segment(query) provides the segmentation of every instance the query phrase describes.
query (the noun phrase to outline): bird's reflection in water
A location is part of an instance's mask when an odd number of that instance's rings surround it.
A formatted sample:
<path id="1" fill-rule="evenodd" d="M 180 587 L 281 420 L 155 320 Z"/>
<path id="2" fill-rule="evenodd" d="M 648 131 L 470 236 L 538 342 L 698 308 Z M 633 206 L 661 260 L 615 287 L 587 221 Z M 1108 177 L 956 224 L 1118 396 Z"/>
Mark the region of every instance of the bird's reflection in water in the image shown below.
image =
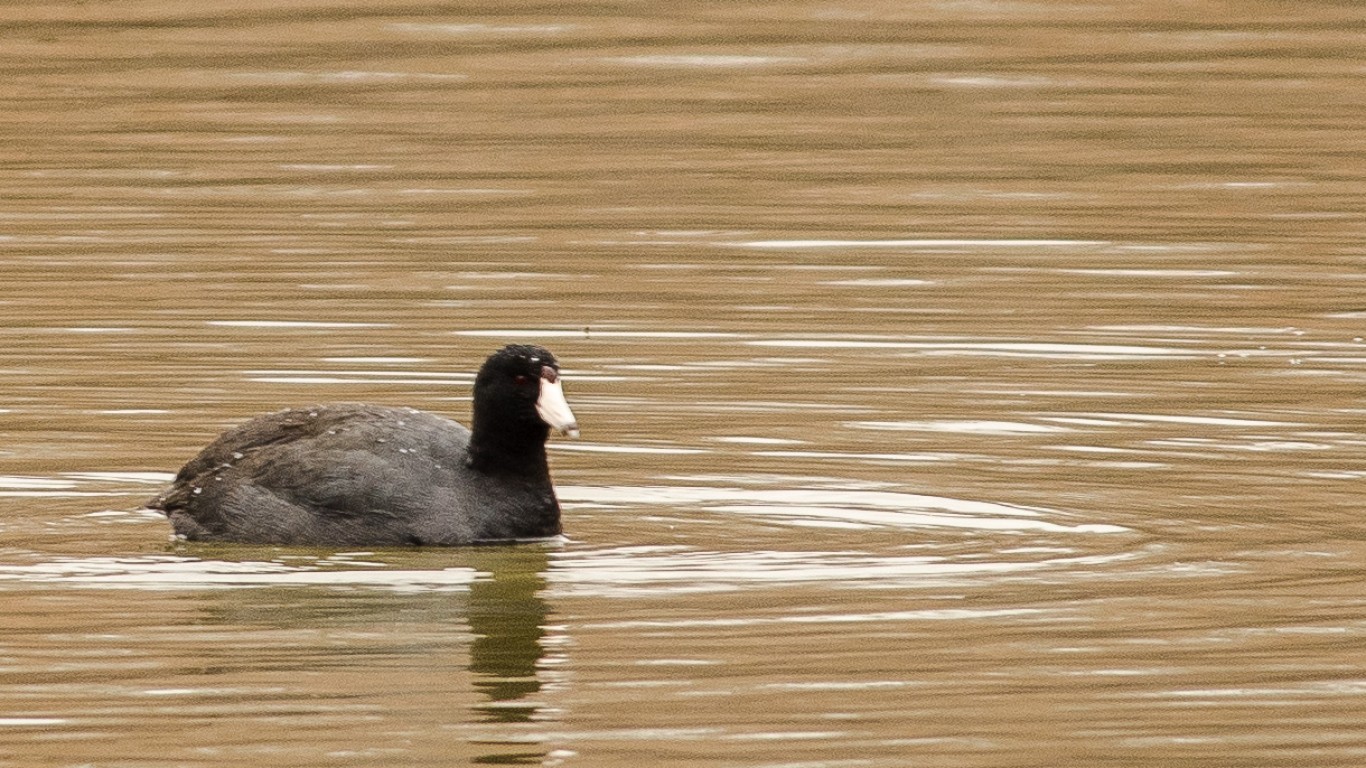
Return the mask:
<path id="1" fill-rule="evenodd" d="M 484 722 L 514 725 L 544 718 L 543 703 L 537 696 L 543 688 L 539 672 L 545 651 L 543 643 L 548 611 L 540 592 L 544 589 L 548 557 L 545 550 L 535 545 L 470 549 L 468 563 L 484 575 L 470 586 L 468 622 L 474 637 L 470 653 L 470 670 L 474 676 L 474 686 L 486 699 L 475 707 Z M 536 739 L 519 738 L 518 730 L 509 730 L 504 737 L 480 738 L 479 743 L 490 751 L 472 761 L 477 764 L 504 765 L 542 765 L 546 757 L 545 745 Z"/>
<path id="2" fill-rule="evenodd" d="M 485 575 L 470 586 L 468 621 L 473 635 L 470 669 L 475 676 L 475 686 L 488 700 L 479 707 L 487 722 L 530 722 L 541 705 L 534 696 L 542 690 L 538 670 L 544 651 L 542 644 L 548 608 L 539 593 L 545 588 L 546 551 L 534 546 L 490 547 L 470 551 L 468 563 Z"/>
<path id="3" fill-rule="evenodd" d="M 364 700 L 378 719 L 359 721 L 347 738 L 374 746 L 391 735 L 386 726 L 408 721 L 418 712 L 448 711 L 453 718 L 448 733 L 464 743 L 450 746 L 478 764 L 541 765 L 548 757 L 543 735 L 527 729 L 528 724 L 545 722 L 551 711 L 542 699 L 548 606 L 541 593 L 545 586 L 550 551 L 539 543 L 440 550 L 394 550 L 357 556 L 383 562 L 398 578 L 418 572 L 472 571 L 467 591 L 369 589 L 345 584 L 349 569 L 338 568 L 338 582 L 321 587 L 290 585 L 203 592 L 189 591 L 178 598 L 197 607 L 191 625 L 208 638 L 202 646 L 193 644 L 194 632 L 176 646 L 189 646 L 197 675 L 209 678 L 201 687 L 212 692 L 225 688 L 218 679 L 247 670 L 265 678 L 274 696 L 295 697 L 309 704 L 299 711 L 335 717 Z M 218 562 L 267 563 L 279 550 L 235 547 L 195 547 L 194 553 Z M 225 646 L 213 641 L 226 626 L 255 642 Z M 279 716 L 276 723 L 287 726 L 289 717 Z M 284 575 L 325 572 L 299 570 Z"/>

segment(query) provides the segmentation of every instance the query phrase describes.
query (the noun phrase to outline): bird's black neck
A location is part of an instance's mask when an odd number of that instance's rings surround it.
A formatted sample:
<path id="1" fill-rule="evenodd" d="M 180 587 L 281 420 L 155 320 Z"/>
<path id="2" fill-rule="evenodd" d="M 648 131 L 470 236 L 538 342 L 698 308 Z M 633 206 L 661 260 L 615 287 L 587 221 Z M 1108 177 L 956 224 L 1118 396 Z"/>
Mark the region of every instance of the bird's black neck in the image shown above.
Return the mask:
<path id="1" fill-rule="evenodd" d="M 542 423 L 531 424 L 514 422 L 504 419 L 481 418 L 477 412 L 473 419 L 468 454 L 469 465 L 476 470 L 491 473 L 501 473 L 548 477 L 548 465 L 545 448 L 550 429 Z"/>

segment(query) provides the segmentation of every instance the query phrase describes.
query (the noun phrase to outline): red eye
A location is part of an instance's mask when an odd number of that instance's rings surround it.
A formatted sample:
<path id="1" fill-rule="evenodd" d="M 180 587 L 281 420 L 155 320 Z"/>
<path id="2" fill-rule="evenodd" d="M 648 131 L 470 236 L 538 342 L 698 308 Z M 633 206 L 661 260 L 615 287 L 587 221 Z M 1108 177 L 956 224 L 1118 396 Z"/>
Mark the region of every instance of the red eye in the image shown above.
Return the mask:
<path id="1" fill-rule="evenodd" d="M 518 374 L 514 376 L 514 383 L 520 386 L 525 386 L 532 382 L 529 376 L 522 374 Z"/>

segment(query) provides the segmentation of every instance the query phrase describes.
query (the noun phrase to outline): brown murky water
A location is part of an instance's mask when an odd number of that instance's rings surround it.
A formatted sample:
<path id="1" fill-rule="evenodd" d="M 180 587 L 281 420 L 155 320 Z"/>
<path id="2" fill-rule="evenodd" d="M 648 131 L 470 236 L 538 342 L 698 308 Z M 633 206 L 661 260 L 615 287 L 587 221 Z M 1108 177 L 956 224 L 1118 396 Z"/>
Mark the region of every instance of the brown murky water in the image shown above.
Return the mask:
<path id="1" fill-rule="evenodd" d="M 887 2 L 521 5 L 314 1 L 303 3 L 13 3 L 0 10 L 0 521 L 0 766 L 265 766 L 524 764 L 603 766 L 1358 766 L 1366 764 L 1366 467 L 1366 296 L 1361 28 L 1366 12 L 1355 2 Z M 135 508 L 216 431 L 261 411 L 326 399 L 406 404 L 466 418 L 471 372 L 493 347 L 536 339 L 560 354 L 585 439 L 552 445 L 569 538 L 555 544 L 459 551 L 328 552 L 171 544 L 165 521 Z"/>

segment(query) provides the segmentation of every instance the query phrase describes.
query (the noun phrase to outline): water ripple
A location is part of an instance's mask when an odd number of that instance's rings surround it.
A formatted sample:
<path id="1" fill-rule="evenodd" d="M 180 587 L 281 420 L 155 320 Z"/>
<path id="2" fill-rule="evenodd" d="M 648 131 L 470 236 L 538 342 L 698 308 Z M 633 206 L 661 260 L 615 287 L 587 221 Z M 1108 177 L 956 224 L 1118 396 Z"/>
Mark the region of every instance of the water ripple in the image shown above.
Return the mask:
<path id="1" fill-rule="evenodd" d="M 1023 575 L 1047 570 L 1090 569 L 1138 557 L 1130 553 L 1083 555 L 1068 551 L 1016 553 L 1017 560 L 1004 555 L 951 557 L 927 555 L 872 555 L 867 553 L 832 551 L 783 552 L 770 551 L 726 552 L 664 546 L 634 546 L 600 550 L 568 550 L 556 554 L 549 577 L 551 583 L 577 594 L 604 596 L 629 596 L 661 591 L 678 594 L 719 592 L 806 584 L 875 588 L 943 587 L 946 583 L 981 583 L 982 577 Z M 848 622 L 875 620 L 856 614 L 831 614 L 824 618 L 816 616 L 788 616 L 775 621 Z M 960 608 L 910 612 L 915 618 L 962 616 Z M 753 623 L 754 616 L 734 619 L 743 624 Z"/>
<path id="2" fill-rule="evenodd" d="M 760 516 L 769 521 L 798 526 L 854 528 L 899 528 L 942 527 L 991 531 L 1036 531 L 1052 533 L 1105 534 L 1129 532 L 1127 528 L 1111 524 L 1054 522 L 1065 514 L 1044 508 L 886 491 L 827 489 L 764 489 L 662 486 L 571 486 L 558 489 L 561 500 L 592 505 L 667 505 L 700 509 L 712 512 Z"/>
<path id="3" fill-rule="evenodd" d="M 93 588 L 133 589 L 163 591 L 287 586 L 362 587 L 399 591 L 466 590 L 479 574 L 471 568 L 450 568 L 427 570 L 396 569 L 350 556 L 335 555 L 307 567 L 269 561 L 229 561 L 167 555 L 125 558 L 109 557 L 60 558 L 34 564 L 0 564 L 0 582 L 57 583 Z"/>

